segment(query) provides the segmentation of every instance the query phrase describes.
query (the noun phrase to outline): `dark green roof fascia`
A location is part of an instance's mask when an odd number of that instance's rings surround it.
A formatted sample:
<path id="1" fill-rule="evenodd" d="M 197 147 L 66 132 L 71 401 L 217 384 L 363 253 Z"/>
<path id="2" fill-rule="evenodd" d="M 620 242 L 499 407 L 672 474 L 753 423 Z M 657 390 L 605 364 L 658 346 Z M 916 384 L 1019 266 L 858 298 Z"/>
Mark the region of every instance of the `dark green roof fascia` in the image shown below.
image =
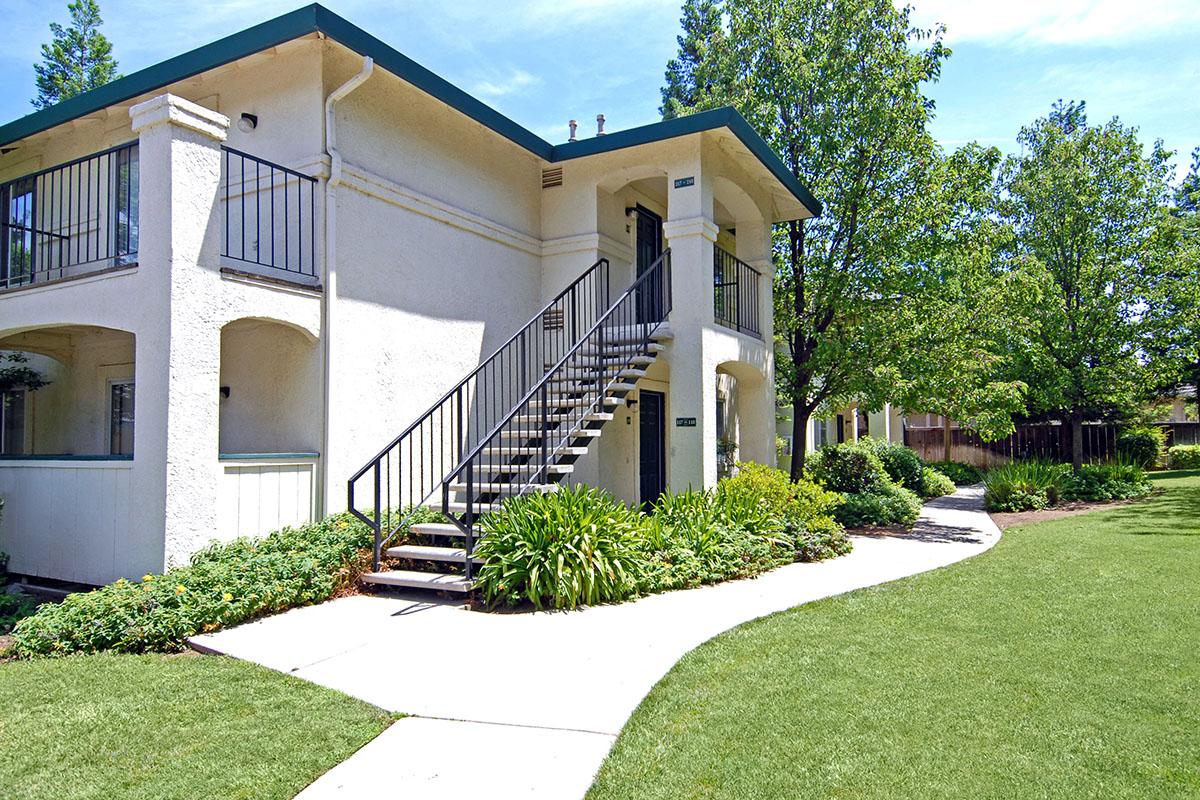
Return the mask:
<path id="1" fill-rule="evenodd" d="M 822 214 L 822 206 L 809 191 L 787 168 L 771 148 L 734 107 L 723 107 L 712 110 L 623 130 L 601 137 L 594 137 L 554 146 L 552 161 L 562 161 L 660 141 L 724 127 L 729 129 L 747 148 L 814 216 Z"/>
<path id="2" fill-rule="evenodd" d="M 551 158 L 552 146 L 538 136 L 358 27 L 321 6 L 315 5 L 318 28 L 334 40 L 363 56 L 371 56 L 378 65 L 534 154 L 546 160 Z"/>
<path id="3" fill-rule="evenodd" d="M 728 107 L 554 146 L 373 36 L 320 5 L 312 4 L 147 68 L 113 82 L 14 121 L 0 127 L 0 147 L 52 127 L 297 38 L 319 31 L 361 55 L 370 56 L 383 68 L 548 162 L 556 162 L 682 136 L 726 126 L 813 215 L 820 215 L 822 208 L 808 190 L 790 173 L 770 147 L 735 109 Z"/>
<path id="4" fill-rule="evenodd" d="M 0 127 L 0 147 L 63 123 L 209 70 L 260 51 L 315 32 L 318 6 L 310 5 L 247 29 L 131 74 L 117 80 L 16 120 Z"/>

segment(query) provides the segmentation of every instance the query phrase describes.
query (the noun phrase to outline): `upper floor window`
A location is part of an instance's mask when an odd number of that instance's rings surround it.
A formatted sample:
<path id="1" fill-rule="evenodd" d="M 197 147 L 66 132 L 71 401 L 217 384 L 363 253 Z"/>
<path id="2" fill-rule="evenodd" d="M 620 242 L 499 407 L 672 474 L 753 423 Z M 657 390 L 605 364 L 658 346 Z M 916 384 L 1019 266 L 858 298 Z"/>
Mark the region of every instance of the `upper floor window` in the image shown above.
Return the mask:
<path id="1" fill-rule="evenodd" d="M 27 395 L 27 391 L 23 389 L 0 391 L 0 455 L 20 455 L 24 453 L 25 435 L 25 411 Z"/>

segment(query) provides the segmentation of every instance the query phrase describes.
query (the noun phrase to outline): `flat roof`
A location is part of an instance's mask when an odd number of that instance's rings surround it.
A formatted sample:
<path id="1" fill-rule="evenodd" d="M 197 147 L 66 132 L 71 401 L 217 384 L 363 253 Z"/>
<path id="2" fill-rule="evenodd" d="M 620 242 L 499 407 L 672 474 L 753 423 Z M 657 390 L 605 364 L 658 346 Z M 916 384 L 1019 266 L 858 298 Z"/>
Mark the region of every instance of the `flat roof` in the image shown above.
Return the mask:
<path id="1" fill-rule="evenodd" d="M 371 56 L 379 66 L 434 97 L 537 156 L 551 163 L 597 154 L 726 127 L 811 214 L 820 215 L 823 207 L 787 168 L 778 156 L 735 108 L 726 107 L 611 133 L 606 136 L 553 145 L 342 17 L 314 3 L 141 70 L 107 84 L 0 126 L 0 147 L 110 106 L 117 104 L 275 46 L 319 32 L 363 56 Z"/>

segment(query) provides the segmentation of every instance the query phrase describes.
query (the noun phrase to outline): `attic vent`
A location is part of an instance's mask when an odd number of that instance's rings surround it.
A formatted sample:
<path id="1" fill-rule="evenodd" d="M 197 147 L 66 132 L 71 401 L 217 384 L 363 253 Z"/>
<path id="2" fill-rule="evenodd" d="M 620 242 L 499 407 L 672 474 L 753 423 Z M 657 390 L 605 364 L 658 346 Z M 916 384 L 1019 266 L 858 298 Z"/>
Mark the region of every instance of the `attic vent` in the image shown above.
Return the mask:
<path id="1" fill-rule="evenodd" d="M 561 186 L 563 183 L 563 167 L 544 169 L 542 172 L 542 188 L 544 189 Z"/>

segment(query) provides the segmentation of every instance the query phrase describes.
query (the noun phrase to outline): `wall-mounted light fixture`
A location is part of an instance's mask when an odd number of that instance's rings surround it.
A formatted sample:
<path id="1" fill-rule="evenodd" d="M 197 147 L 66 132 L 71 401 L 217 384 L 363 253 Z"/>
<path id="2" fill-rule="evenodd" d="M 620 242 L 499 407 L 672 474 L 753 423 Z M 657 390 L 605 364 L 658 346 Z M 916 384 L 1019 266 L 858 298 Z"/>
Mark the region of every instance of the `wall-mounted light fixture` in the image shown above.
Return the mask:
<path id="1" fill-rule="evenodd" d="M 626 398 L 626 404 L 628 408 L 632 410 L 635 409 L 638 403 L 638 400 L 631 396 Z"/>
<path id="2" fill-rule="evenodd" d="M 229 398 L 231 391 L 229 386 L 220 386 L 220 394 L 222 398 Z"/>
<path id="3" fill-rule="evenodd" d="M 242 113 L 237 123 L 238 129 L 245 133 L 249 133 L 256 129 L 258 123 L 258 119 L 257 115 L 249 113 Z"/>

